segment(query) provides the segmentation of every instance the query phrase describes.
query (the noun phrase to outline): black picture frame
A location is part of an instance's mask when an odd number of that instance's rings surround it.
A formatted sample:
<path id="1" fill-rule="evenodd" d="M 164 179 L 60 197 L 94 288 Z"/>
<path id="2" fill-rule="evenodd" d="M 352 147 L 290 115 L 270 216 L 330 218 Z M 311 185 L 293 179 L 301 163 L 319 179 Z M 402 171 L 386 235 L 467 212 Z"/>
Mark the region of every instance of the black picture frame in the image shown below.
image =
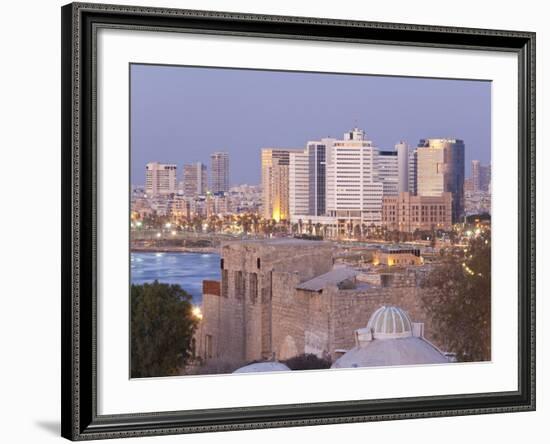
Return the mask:
<path id="1" fill-rule="evenodd" d="M 62 80 L 62 305 L 62 437 L 76 440 L 310 425 L 523 411 L 535 410 L 535 33 L 526 32 L 294 17 L 78 3 L 62 6 Z M 328 402 L 321 403 L 128 414 L 101 416 L 97 414 L 96 347 L 96 185 L 97 175 L 95 121 L 95 48 L 96 30 L 101 27 L 189 32 L 360 43 L 368 43 L 511 52 L 517 54 L 519 69 L 519 192 L 518 341 L 518 391 L 378 400 Z"/>

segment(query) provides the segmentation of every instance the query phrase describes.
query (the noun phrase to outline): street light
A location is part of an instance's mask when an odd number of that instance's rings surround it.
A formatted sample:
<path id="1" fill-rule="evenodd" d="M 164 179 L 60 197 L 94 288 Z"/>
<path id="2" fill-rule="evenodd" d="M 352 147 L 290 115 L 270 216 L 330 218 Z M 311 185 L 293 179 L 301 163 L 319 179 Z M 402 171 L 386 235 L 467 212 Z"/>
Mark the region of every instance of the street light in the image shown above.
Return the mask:
<path id="1" fill-rule="evenodd" d="M 192 314 L 196 319 L 201 320 L 203 319 L 203 315 L 200 307 L 198 306 L 194 306 L 192 309 Z"/>

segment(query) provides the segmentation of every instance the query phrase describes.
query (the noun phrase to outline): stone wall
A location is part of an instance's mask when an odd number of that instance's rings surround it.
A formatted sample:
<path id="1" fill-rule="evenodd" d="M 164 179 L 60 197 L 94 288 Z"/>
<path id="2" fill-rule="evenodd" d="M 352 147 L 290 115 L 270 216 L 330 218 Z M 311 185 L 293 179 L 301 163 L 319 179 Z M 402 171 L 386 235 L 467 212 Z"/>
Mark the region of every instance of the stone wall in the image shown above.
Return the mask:
<path id="1" fill-rule="evenodd" d="M 277 359 L 287 359 L 293 344 L 296 354 L 313 353 L 320 357 L 329 356 L 333 359 L 337 356 L 336 350 L 348 350 L 354 346 L 354 330 L 365 327 L 374 311 L 384 305 L 395 305 L 405 310 L 413 322 L 425 322 L 426 337 L 431 341 L 430 324 L 420 303 L 420 289 L 416 287 L 414 275 L 393 274 L 385 277 L 386 286 L 364 286 L 359 289 L 341 290 L 334 285 L 328 286 L 321 292 L 304 291 L 294 289 L 299 282 L 298 276 L 287 273 L 274 273 L 272 324 L 273 338 L 273 350 Z"/>
<path id="2" fill-rule="evenodd" d="M 294 288 L 301 282 L 297 274 L 287 273 L 273 273 L 273 280 L 272 320 L 273 350 L 276 359 L 286 359 L 304 353 L 313 353 L 321 356 L 328 348 L 330 319 L 330 301 L 323 293 L 301 291 Z"/>
<path id="3" fill-rule="evenodd" d="M 217 291 L 209 290 L 214 284 L 207 284 L 203 296 L 203 319 L 198 337 L 200 356 L 206 359 L 215 358 L 239 359 L 247 362 L 260 359 L 269 359 L 273 357 L 274 349 L 272 336 L 274 321 L 272 310 L 273 286 L 272 273 L 289 272 L 301 282 L 328 271 L 332 268 L 332 245 L 322 242 L 283 240 L 264 241 L 228 242 L 222 246 L 222 281 Z M 210 357 L 207 348 L 207 341 L 213 342 L 213 352 Z"/>

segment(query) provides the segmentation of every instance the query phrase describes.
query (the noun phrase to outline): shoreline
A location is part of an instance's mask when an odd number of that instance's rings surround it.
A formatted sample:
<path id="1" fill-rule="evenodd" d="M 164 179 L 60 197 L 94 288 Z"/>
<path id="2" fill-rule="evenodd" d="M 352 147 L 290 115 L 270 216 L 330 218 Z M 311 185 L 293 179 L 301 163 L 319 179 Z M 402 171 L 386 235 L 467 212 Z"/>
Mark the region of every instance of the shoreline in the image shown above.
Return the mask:
<path id="1" fill-rule="evenodd" d="M 208 254 L 220 254 L 220 249 L 213 247 L 175 247 L 131 247 L 129 252 L 133 253 L 185 253 Z"/>

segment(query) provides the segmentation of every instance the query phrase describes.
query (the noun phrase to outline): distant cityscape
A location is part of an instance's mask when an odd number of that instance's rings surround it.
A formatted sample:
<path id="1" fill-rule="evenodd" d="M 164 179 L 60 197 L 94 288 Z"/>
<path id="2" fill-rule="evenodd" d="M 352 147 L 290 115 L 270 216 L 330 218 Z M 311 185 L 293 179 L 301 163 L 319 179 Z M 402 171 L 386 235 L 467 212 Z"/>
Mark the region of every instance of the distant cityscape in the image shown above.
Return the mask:
<path id="1" fill-rule="evenodd" d="M 353 128 L 340 139 L 330 138 L 308 141 L 304 148 L 266 147 L 258 149 L 258 166 L 261 170 L 261 184 L 230 185 L 232 162 L 227 152 L 212 152 L 209 166 L 202 162 L 169 164 L 152 161 L 145 165 L 145 185 L 132 187 L 131 203 L 133 231 L 145 230 L 144 222 L 154 229 L 161 228 L 156 236 L 165 237 L 167 227 L 174 236 L 180 230 L 210 233 L 313 236 L 325 239 L 362 239 L 380 236 L 380 232 L 414 233 L 425 232 L 447 232 L 470 215 L 491 215 L 491 166 L 472 160 L 470 177 L 465 177 L 465 142 L 457 138 L 421 139 L 415 147 L 402 140 L 389 150 L 378 148 L 362 129 Z"/>

